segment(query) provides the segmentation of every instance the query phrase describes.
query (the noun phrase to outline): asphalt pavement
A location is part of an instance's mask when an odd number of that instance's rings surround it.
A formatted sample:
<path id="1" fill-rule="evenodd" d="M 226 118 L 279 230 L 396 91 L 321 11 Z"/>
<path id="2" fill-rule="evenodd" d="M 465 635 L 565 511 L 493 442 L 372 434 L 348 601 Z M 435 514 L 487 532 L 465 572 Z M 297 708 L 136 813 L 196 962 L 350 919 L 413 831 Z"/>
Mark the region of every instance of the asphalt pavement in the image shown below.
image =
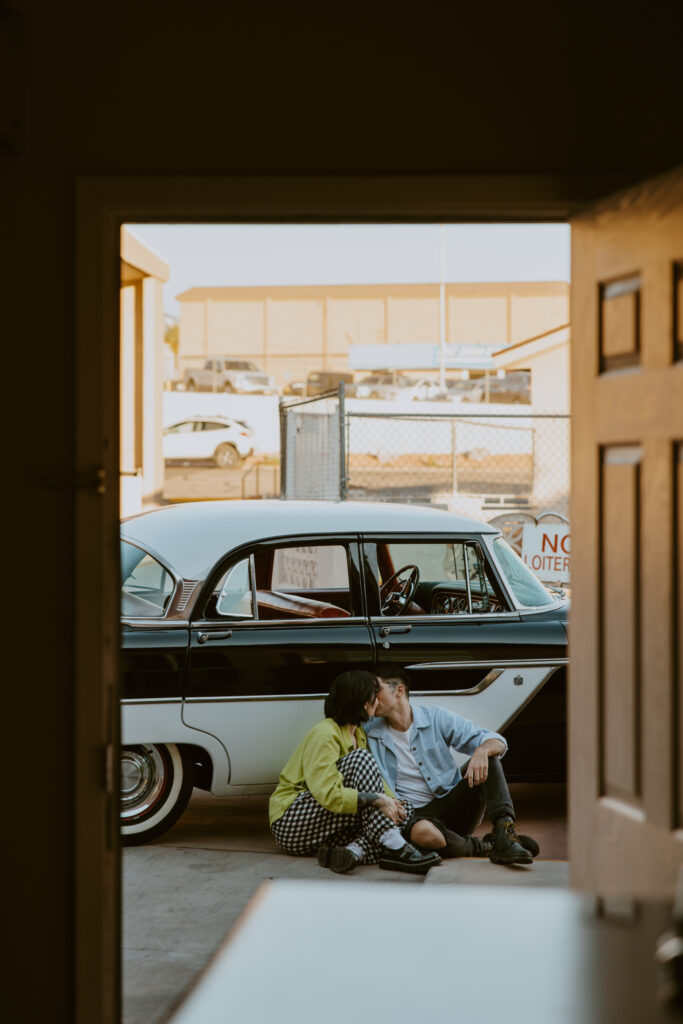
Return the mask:
<path id="1" fill-rule="evenodd" d="M 233 927 L 262 883 L 275 879 L 307 880 L 312 885 L 332 878 L 329 871 L 320 867 L 314 858 L 287 857 L 278 851 L 267 824 L 267 797 L 215 798 L 196 789 L 187 810 L 175 827 L 155 842 L 123 850 L 123 1024 L 162 1024 Z M 511 785 L 520 831 L 534 835 L 542 848 L 538 860 L 528 868 L 504 868 L 479 859 L 446 861 L 423 877 L 363 866 L 348 875 L 333 876 L 340 884 L 471 885 L 507 885 L 567 887 L 568 882 L 566 814 L 566 793 L 564 785 Z M 477 832 L 482 835 L 488 828 L 483 824 Z"/>

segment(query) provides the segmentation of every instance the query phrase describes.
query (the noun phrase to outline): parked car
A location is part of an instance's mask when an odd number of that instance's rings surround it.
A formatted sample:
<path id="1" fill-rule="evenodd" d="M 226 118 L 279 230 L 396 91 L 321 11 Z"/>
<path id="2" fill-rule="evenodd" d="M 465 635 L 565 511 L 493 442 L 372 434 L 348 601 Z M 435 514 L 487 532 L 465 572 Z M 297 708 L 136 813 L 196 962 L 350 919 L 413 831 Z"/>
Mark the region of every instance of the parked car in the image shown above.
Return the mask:
<path id="1" fill-rule="evenodd" d="M 531 398 L 530 373 L 526 371 L 513 371 L 508 373 L 503 377 L 490 377 L 489 382 L 489 402 L 496 403 L 523 403 L 530 404 Z"/>
<path id="2" fill-rule="evenodd" d="M 436 380 L 423 378 L 414 382 L 410 381 L 406 381 L 403 385 L 398 397 L 414 400 L 433 400 L 438 399 L 442 391 L 439 382 Z"/>
<path id="3" fill-rule="evenodd" d="M 304 396 L 306 391 L 306 383 L 302 380 L 296 380 L 294 381 L 290 381 L 283 386 L 282 393 L 285 396 Z"/>
<path id="4" fill-rule="evenodd" d="M 352 373 L 345 372 L 323 371 L 314 371 L 308 374 L 306 385 L 306 396 L 315 396 L 338 389 L 340 383 L 343 382 L 346 386 L 348 394 L 352 393 L 354 377 Z"/>
<path id="5" fill-rule="evenodd" d="M 260 394 L 276 394 L 277 390 L 274 378 L 270 375 L 262 372 L 254 362 L 220 357 L 215 357 L 206 360 L 202 368 L 187 368 L 184 373 L 184 383 L 186 391 L 197 391 L 204 390 L 231 393 Z"/>
<path id="6" fill-rule="evenodd" d="M 399 396 L 404 388 L 410 387 L 416 384 L 413 380 L 389 373 L 383 374 L 372 374 L 364 378 L 354 386 L 354 393 L 356 398 L 389 399 L 393 399 Z"/>
<path id="7" fill-rule="evenodd" d="M 467 380 L 460 379 L 456 380 L 449 380 L 446 382 L 447 396 L 450 399 L 460 400 L 464 402 L 479 402 L 483 400 L 485 395 L 484 383 L 480 380 L 466 379 Z"/>
<path id="8" fill-rule="evenodd" d="M 219 468 L 237 468 L 253 451 L 253 429 L 243 421 L 224 416 L 208 416 L 196 415 L 175 423 L 165 428 L 163 438 L 163 454 L 166 461 L 188 461 L 212 459 Z"/>
<path id="9" fill-rule="evenodd" d="M 508 778 L 558 778 L 564 770 L 566 631 L 568 602 L 544 587 L 492 526 L 430 508 L 384 504 L 281 501 L 236 502 L 222 501 L 168 505 L 125 520 L 121 527 L 123 684 L 121 825 L 124 843 L 138 844 L 163 833 L 182 813 L 194 785 L 220 795 L 270 792 L 291 751 L 323 713 L 323 700 L 333 678 L 344 669 L 371 667 L 380 659 L 409 669 L 415 698 L 425 704 L 441 704 L 511 738 L 506 761 Z"/>

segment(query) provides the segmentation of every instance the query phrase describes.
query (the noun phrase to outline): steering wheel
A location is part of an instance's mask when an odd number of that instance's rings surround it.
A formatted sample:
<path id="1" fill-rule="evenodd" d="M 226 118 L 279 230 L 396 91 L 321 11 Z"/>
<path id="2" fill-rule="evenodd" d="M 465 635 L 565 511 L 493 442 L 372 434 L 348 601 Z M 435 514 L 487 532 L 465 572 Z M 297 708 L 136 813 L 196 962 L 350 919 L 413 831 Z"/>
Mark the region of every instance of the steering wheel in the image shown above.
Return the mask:
<path id="1" fill-rule="evenodd" d="M 407 564 L 395 572 L 380 588 L 381 615 L 402 615 L 407 610 L 416 591 L 419 581 L 419 568 L 413 564 Z M 407 573 L 409 573 L 404 579 L 400 578 Z"/>

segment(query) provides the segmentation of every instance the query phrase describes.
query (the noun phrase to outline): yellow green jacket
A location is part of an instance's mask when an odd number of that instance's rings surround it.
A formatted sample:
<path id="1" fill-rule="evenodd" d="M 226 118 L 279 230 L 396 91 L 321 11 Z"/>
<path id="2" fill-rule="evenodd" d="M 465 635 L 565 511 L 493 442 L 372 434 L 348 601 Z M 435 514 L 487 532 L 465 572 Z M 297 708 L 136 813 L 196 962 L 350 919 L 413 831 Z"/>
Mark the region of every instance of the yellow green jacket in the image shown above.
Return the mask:
<path id="1" fill-rule="evenodd" d="M 282 770 L 277 787 L 271 796 L 269 806 L 269 819 L 271 825 L 280 818 L 303 790 L 308 789 L 317 802 L 332 812 L 342 814 L 357 814 L 358 791 L 344 786 L 342 776 L 336 766 L 337 761 L 355 748 L 347 727 L 341 727 L 332 718 L 326 718 L 315 725 L 294 751 Z M 360 725 L 355 732 L 357 748 L 367 750 L 367 737 Z M 384 788 L 389 795 L 393 795 L 385 783 Z"/>

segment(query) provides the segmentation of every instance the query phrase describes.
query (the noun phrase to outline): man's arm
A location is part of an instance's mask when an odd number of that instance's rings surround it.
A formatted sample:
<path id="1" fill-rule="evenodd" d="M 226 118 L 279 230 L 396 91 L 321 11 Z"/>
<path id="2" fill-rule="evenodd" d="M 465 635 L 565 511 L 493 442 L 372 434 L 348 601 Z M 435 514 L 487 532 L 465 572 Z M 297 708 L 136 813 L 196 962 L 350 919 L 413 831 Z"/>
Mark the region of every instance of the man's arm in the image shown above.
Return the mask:
<path id="1" fill-rule="evenodd" d="M 486 781 L 488 774 L 488 764 L 490 756 L 500 756 L 505 752 L 506 746 L 500 739 L 490 738 L 483 741 L 475 750 L 470 759 L 465 776 L 471 788 L 481 784 Z"/>
<path id="2" fill-rule="evenodd" d="M 483 728 L 464 717 L 443 707 L 437 707 L 435 711 L 435 727 L 446 744 L 458 752 L 473 755 L 476 749 L 490 739 L 494 739 L 503 745 L 500 751 L 501 757 L 507 750 L 507 744 L 504 737 L 492 730 Z"/>

